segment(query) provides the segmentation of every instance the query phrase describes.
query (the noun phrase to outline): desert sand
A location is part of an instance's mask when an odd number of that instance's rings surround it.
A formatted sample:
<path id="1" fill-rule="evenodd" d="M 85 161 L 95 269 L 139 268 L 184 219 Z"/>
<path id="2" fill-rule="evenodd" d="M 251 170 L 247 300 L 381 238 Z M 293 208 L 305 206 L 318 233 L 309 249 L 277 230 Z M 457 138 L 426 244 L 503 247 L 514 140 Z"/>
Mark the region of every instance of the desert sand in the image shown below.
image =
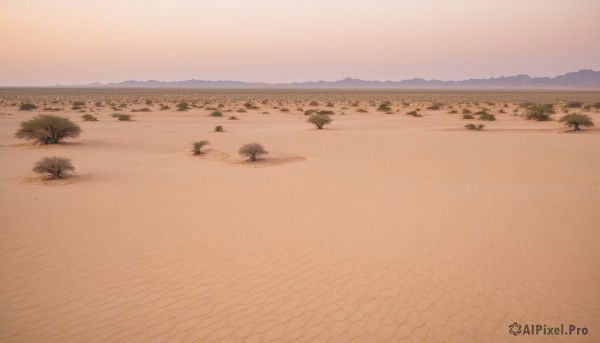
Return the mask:
<path id="1" fill-rule="evenodd" d="M 3 90 L 0 113 L 0 342 L 439 342 L 595 342 L 600 341 L 600 130 L 592 128 L 573 134 L 556 120 L 562 115 L 559 103 L 582 98 L 587 102 L 600 101 L 600 93 L 414 93 L 315 94 L 307 92 L 251 93 L 121 91 L 85 95 L 85 91 Z M 43 113 L 69 117 L 83 129 L 82 137 L 56 145 L 35 145 L 13 137 L 21 122 Z M 574 324 L 589 328 L 588 336 L 511 336 L 507 327 L 514 322 L 536 324 Z M 77 174 L 61 180 L 47 180 L 31 172 L 32 164 L 44 155 L 71 157 Z M 558 109 L 551 122 L 533 122 L 511 114 L 520 101 L 553 101 Z M 486 107 L 498 118 L 479 132 L 465 130 L 462 117 L 460 109 Z M 313 98 L 321 104 L 313 108 L 334 110 L 333 122 L 322 131 L 307 123 L 303 112 Z M 252 164 L 237 154 L 240 145 L 258 141 L 270 154 L 263 160 Z M 181 112 L 175 110 L 176 102 L 196 96 L 214 99 L 214 104 Z M 82 97 L 85 111 L 98 117 L 98 122 L 84 122 L 69 103 Z M 190 142 L 203 139 L 211 141 L 204 155 L 192 156 Z M 33 101 L 40 108 L 22 112 L 10 102 Z M 383 100 L 392 100 L 393 114 L 378 112 L 375 107 Z M 122 122 L 109 116 L 114 112 L 133 114 L 133 122 Z M 242 113 L 234 112 L 250 99 L 260 108 Z M 223 100 L 224 117 L 210 117 L 211 109 Z M 115 112 L 106 102 L 127 103 L 127 107 Z M 426 110 L 433 100 L 445 103 L 440 110 Z M 600 126 L 598 109 L 586 113 Z M 368 113 L 359 113 L 350 104 L 356 100 Z M 403 114 L 419 107 L 422 118 Z M 168 102 L 170 110 L 159 111 L 159 102 Z M 213 132 L 216 125 L 224 125 L 225 133 Z M 130 112 L 147 106 L 152 112 Z M 55 112 L 42 111 L 47 106 L 61 109 Z M 93 100 L 103 101 L 102 107 L 94 107 Z M 323 106 L 331 98 L 334 108 Z M 459 114 L 448 114 L 451 105 Z M 241 120 L 227 120 L 233 114 Z"/>

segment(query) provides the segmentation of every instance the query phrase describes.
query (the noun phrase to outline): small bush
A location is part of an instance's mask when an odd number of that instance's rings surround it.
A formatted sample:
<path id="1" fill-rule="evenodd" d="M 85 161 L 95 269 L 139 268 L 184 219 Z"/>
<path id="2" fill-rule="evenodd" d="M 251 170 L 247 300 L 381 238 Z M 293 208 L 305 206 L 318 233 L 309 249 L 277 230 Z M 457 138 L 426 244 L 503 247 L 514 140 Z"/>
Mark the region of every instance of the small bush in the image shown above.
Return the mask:
<path id="1" fill-rule="evenodd" d="M 239 155 L 249 157 L 250 162 L 251 161 L 255 161 L 257 160 L 257 156 L 262 156 L 260 155 L 268 154 L 260 144 L 256 143 L 250 143 L 242 146 L 239 150 Z"/>
<path id="2" fill-rule="evenodd" d="M 311 109 L 307 110 L 304 113 L 305 117 L 306 116 L 313 114 L 316 114 L 317 112 L 317 110 Z"/>
<path id="3" fill-rule="evenodd" d="M 485 125 L 481 124 L 478 124 L 476 125 L 472 123 L 470 123 L 464 126 L 464 127 L 469 130 L 473 130 L 478 131 L 484 128 Z"/>
<path id="4" fill-rule="evenodd" d="M 20 104 L 19 109 L 22 110 L 26 111 L 35 109 L 39 108 L 35 105 L 30 103 L 22 103 L 24 104 Z"/>
<path id="5" fill-rule="evenodd" d="M 203 152 L 201 150 L 203 146 L 208 145 L 210 141 L 204 140 L 200 141 L 197 141 L 192 143 L 193 148 L 192 151 L 194 155 L 199 155 Z"/>
<path id="6" fill-rule="evenodd" d="M 289 109 L 284 107 L 285 108 L 281 108 L 280 111 L 283 112 L 289 112 Z"/>
<path id="7" fill-rule="evenodd" d="M 81 101 L 76 101 L 74 102 L 73 103 L 73 107 L 81 107 L 85 106 L 85 102 Z"/>
<path id="8" fill-rule="evenodd" d="M 85 114 L 81 116 L 84 121 L 98 121 L 98 119 L 94 116 L 90 114 Z"/>
<path id="9" fill-rule="evenodd" d="M 566 107 L 569 108 L 581 108 L 583 105 L 583 103 L 581 102 L 574 101 L 572 102 L 567 103 Z"/>
<path id="10" fill-rule="evenodd" d="M 235 116 L 231 116 L 230 115 L 229 120 L 238 120 L 240 119 Z"/>
<path id="11" fill-rule="evenodd" d="M 244 105 L 245 108 L 248 109 L 254 110 L 259 108 L 259 107 L 250 102 L 246 102 Z M 263 103 L 266 104 L 266 102 Z"/>
<path id="12" fill-rule="evenodd" d="M 148 108 L 143 108 L 139 109 L 132 109 L 131 112 L 150 112 L 152 111 Z"/>
<path id="13" fill-rule="evenodd" d="M 593 121 L 589 116 L 581 114 L 569 114 L 560 118 L 558 122 L 564 123 L 568 127 L 573 127 L 575 131 L 581 131 L 580 127 L 593 127 L 594 125 Z"/>
<path id="14" fill-rule="evenodd" d="M 330 102 L 329 102 L 324 106 L 329 107 L 334 107 L 334 104 Z"/>
<path id="15" fill-rule="evenodd" d="M 597 109 L 600 109 L 600 102 L 597 102 L 593 104 L 593 107 Z"/>
<path id="16" fill-rule="evenodd" d="M 309 106 L 318 106 L 320 105 L 319 102 L 315 101 L 311 101 L 309 104 Z"/>
<path id="17" fill-rule="evenodd" d="M 184 101 L 183 101 L 176 105 L 177 109 L 177 111 L 185 111 L 189 109 L 190 109 L 189 103 Z"/>
<path id="18" fill-rule="evenodd" d="M 494 115 L 492 114 L 486 113 L 484 113 L 480 115 L 478 119 L 480 120 L 489 121 L 495 121 L 496 119 Z"/>
<path id="19" fill-rule="evenodd" d="M 470 114 L 463 114 L 462 118 L 465 119 L 474 119 L 474 116 Z"/>
<path id="20" fill-rule="evenodd" d="M 40 115 L 30 120 L 21 123 L 21 127 L 15 134 L 16 137 L 28 140 L 34 140 L 42 144 L 58 144 L 61 140 L 69 138 L 75 138 L 79 137 L 82 130 L 78 125 L 66 118 L 48 115 Z"/>
<path id="21" fill-rule="evenodd" d="M 213 111 L 210 115 L 210 116 L 215 117 L 221 117 L 223 116 L 222 112 L 218 111 Z"/>
<path id="22" fill-rule="evenodd" d="M 33 169 L 34 172 L 40 174 L 47 174 L 54 178 L 62 178 L 68 174 L 74 172 L 75 169 L 72 164 L 70 159 L 62 157 L 45 157 L 35 163 Z"/>
<path id="23" fill-rule="evenodd" d="M 391 102 L 387 101 L 383 102 L 385 103 L 380 104 L 378 108 L 377 107 L 377 111 L 386 112 L 391 112 L 393 108 L 389 107 L 393 104 Z"/>
<path id="24" fill-rule="evenodd" d="M 323 115 L 333 115 L 335 114 L 334 111 L 328 110 L 321 110 L 317 112 L 318 114 Z"/>
<path id="25" fill-rule="evenodd" d="M 323 127 L 324 126 L 330 124 L 332 120 L 327 114 L 315 114 L 313 115 L 307 119 L 307 122 L 314 124 L 318 129 L 322 129 Z"/>
<path id="26" fill-rule="evenodd" d="M 462 113 L 465 114 L 472 114 L 472 111 L 468 109 L 467 110 L 466 108 L 462 110 Z"/>
<path id="27" fill-rule="evenodd" d="M 356 112 L 361 113 L 368 113 L 368 111 L 364 109 L 360 108 L 356 110 Z"/>
<path id="28" fill-rule="evenodd" d="M 422 115 L 421 115 L 416 111 L 409 111 L 411 112 L 407 112 L 406 115 L 409 115 L 415 117 L 422 117 Z"/>
<path id="29" fill-rule="evenodd" d="M 444 105 L 439 103 L 435 103 L 430 106 L 426 108 L 428 109 L 431 110 L 438 110 Z"/>
<path id="30" fill-rule="evenodd" d="M 223 126 L 222 126 L 218 125 L 220 126 L 215 126 L 215 127 L 214 131 L 217 132 L 223 132 L 224 130 L 223 131 Z"/>
<path id="31" fill-rule="evenodd" d="M 449 114 L 456 114 L 459 112 L 455 110 L 452 110 L 447 113 Z"/>
<path id="32" fill-rule="evenodd" d="M 162 105 L 159 109 L 160 111 L 169 110 L 170 108 L 170 107 L 166 105 Z"/>
<path id="33" fill-rule="evenodd" d="M 121 114 L 118 116 L 118 120 L 121 121 L 131 121 L 132 116 L 128 114 Z"/>
<path id="34" fill-rule="evenodd" d="M 244 108 L 240 108 L 236 110 L 236 112 L 241 113 L 245 113 L 247 112 Z"/>

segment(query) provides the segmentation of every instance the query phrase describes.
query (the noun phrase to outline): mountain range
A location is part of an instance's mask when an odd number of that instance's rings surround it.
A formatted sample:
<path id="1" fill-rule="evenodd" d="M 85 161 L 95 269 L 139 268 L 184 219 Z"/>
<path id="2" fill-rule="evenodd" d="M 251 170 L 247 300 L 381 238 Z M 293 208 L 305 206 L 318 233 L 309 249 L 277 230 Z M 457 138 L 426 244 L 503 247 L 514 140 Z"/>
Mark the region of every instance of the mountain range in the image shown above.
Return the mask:
<path id="1" fill-rule="evenodd" d="M 209 89 L 478 89 L 482 88 L 491 89 L 600 89 L 600 71 L 586 70 L 575 71 L 554 77 L 531 77 L 525 74 L 504 77 L 473 79 L 455 81 L 427 80 L 420 78 L 398 81 L 372 81 L 349 78 L 336 81 L 319 81 L 284 83 L 271 83 L 232 81 L 227 80 L 217 81 L 197 80 L 193 79 L 185 81 L 160 81 L 154 80 L 140 81 L 132 80 L 109 84 L 94 83 L 82 85 L 71 85 L 67 86 L 59 85 L 54 87 L 82 87 L 105 88 L 186 88 Z"/>

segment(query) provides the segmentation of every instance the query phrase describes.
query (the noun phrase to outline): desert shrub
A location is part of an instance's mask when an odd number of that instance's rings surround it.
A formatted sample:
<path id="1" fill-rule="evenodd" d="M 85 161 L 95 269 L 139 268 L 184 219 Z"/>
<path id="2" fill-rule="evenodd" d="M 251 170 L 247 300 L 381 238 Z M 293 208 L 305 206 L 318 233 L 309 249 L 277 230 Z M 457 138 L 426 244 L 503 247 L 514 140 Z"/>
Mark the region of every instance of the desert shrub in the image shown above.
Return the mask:
<path id="1" fill-rule="evenodd" d="M 368 111 L 364 109 L 360 108 L 356 110 L 356 112 L 361 113 L 368 113 Z"/>
<path id="2" fill-rule="evenodd" d="M 318 114 L 323 115 L 333 115 L 335 114 L 334 111 L 328 110 L 321 110 L 317 112 Z"/>
<path id="3" fill-rule="evenodd" d="M 385 101 L 385 102 L 379 105 L 377 109 L 377 111 L 385 112 L 389 112 L 393 109 L 390 107 L 392 104 L 392 103 L 388 101 Z"/>
<path id="4" fill-rule="evenodd" d="M 320 105 L 319 102 L 315 101 L 311 101 L 309 104 L 309 106 L 318 106 Z"/>
<path id="5" fill-rule="evenodd" d="M 466 108 L 462 110 L 462 113 L 465 114 L 472 114 L 472 111 L 468 109 L 467 110 Z"/>
<path id="6" fill-rule="evenodd" d="M 259 107 L 250 102 L 246 102 L 244 105 L 244 106 L 246 109 L 250 109 L 255 110 L 253 109 L 258 109 Z M 265 104 L 266 104 L 266 102 L 262 103 Z"/>
<path id="7" fill-rule="evenodd" d="M 220 126 L 215 126 L 215 127 L 214 131 L 217 132 L 223 132 L 224 130 L 223 131 L 223 126 L 219 125 Z"/>
<path id="8" fill-rule="evenodd" d="M 75 101 L 74 103 L 73 101 L 73 106 L 76 107 L 81 107 L 85 106 L 85 102 L 81 101 Z"/>
<path id="9" fill-rule="evenodd" d="M 171 108 L 169 106 L 165 105 L 161 105 L 162 106 L 158 109 L 161 111 L 168 110 Z"/>
<path id="10" fill-rule="evenodd" d="M 247 112 L 244 108 L 240 108 L 236 110 L 236 112 L 241 113 L 245 113 Z"/>
<path id="11" fill-rule="evenodd" d="M 462 118 L 465 119 L 474 119 L 474 116 L 470 114 L 463 114 Z"/>
<path id="12" fill-rule="evenodd" d="M 102 102 L 97 101 L 99 102 L 95 102 L 95 106 L 98 107 L 102 107 Z"/>
<path id="13" fill-rule="evenodd" d="M 430 106 L 426 108 L 428 109 L 431 110 L 439 110 L 443 104 L 439 103 L 435 103 Z"/>
<path id="14" fill-rule="evenodd" d="M 61 110 L 60 108 L 55 108 L 47 107 L 42 110 L 52 112 L 57 112 Z"/>
<path id="15" fill-rule="evenodd" d="M 358 101 L 356 101 L 354 102 L 349 106 L 355 107 L 358 107 L 359 106 L 359 102 Z"/>
<path id="16" fill-rule="evenodd" d="M 317 112 L 317 110 L 311 109 L 307 110 L 304 113 L 305 117 L 306 116 L 313 114 L 316 114 Z"/>
<path id="17" fill-rule="evenodd" d="M 210 116 L 215 117 L 221 117 L 223 116 L 222 112 L 218 111 L 213 111 L 210 115 Z"/>
<path id="18" fill-rule="evenodd" d="M 34 140 L 42 144 L 58 144 L 62 139 L 75 138 L 79 137 L 82 130 L 79 126 L 67 118 L 48 115 L 40 115 L 30 120 L 21 123 L 21 127 L 15 134 L 16 137 L 28 140 Z"/>
<path id="19" fill-rule="evenodd" d="M 593 104 L 593 107 L 597 109 L 600 109 L 600 102 L 597 102 Z"/>
<path id="20" fill-rule="evenodd" d="M 227 119 L 232 120 L 238 120 L 240 119 L 235 116 L 231 116 Z"/>
<path id="21" fill-rule="evenodd" d="M 81 116 L 84 121 L 98 121 L 98 119 L 94 116 L 90 114 L 85 114 Z"/>
<path id="22" fill-rule="evenodd" d="M 131 112 L 150 112 L 152 111 L 148 108 L 143 108 L 139 109 L 132 109 Z"/>
<path id="23" fill-rule="evenodd" d="M 564 116 L 559 119 L 559 122 L 564 123 L 568 127 L 573 127 L 575 132 L 581 130 L 580 127 L 593 127 L 594 125 L 593 121 L 589 116 L 581 114 L 577 114 L 569 114 Z"/>
<path id="24" fill-rule="evenodd" d="M 184 101 L 182 101 L 176 105 L 177 109 L 177 111 L 185 111 L 189 109 L 190 109 L 189 103 Z"/>
<path id="25" fill-rule="evenodd" d="M 70 159 L 62 157 L 45 157 L 35 163 L 33 169 L 34 172 L 40 174 L 47 174 L 52 177 L 57 178 L 61 178 L 74 171 L 75 169 L 72 164 Z"/>
<path id="26" fill-rule="evenodd" d="M 409 115 L 415 117 L 422 117 L 422 115 L 421 115 L 416 111 L 409 111 L 411 112 L 407 112 L 406 115 Z"/>
<path id="27" fill-rule="evenodd" d="M 284 107 L 285 108 L 281 108 L 280 111 L 283 112 L 289 112 L 289 109 Z"/>
<path id="28" fill-rule="evenodd" d="M 153 104 L 152 100 L 148 99 L 146 99 L 145 102 L 146 105 L 152 105 Z"/>
<path id="29" fill-rule="evenodd" d="M 307 122 L 314 124 L 318 129 L 322 129 L 323 127 L 324 126 L 330 124 L 332 120 L 327 114 L 314 114 L 307 119 Z"/>
<path id="30" fill-rule="evenodd" d="M 478 119 L 480 120 L 489 121 L 495 121 L 496 119 L 494 115 L 492 114 L 486 113 L 482 113 L 479 117 Z"/>
<path id="31" fill-rule="evenodd" d="M 330 102 L 329 102 L 324 106 L 329 107 L 334 107 L 334 104 Z"/>
<path id="32" fill-rule="evenodd" d="M 28 111 L 29 110 L 37 109 L 39 107 L 35 105 L 30 103 L 23 103 L 19 105 L 19 109 L 22 110 Z"/>
<path id="33" fill-rule="evenodd" d="M 528 107 L 527 114 L 525 114 L 525 119 L 532 120 L 542 121 L 546 121 L 551 120 L 550 115 L 555 113 L 554 110 L 554 106 L 551 104 L 545 104 L 543 105 L 535 105 Z"/>
<path id="34" fill-rule="evenodd" d="M 500 109 L 499 112 L 500 113 L 504 114 L 505 113 L 507 112 L 503 109 Z"/>
<path id="35" fill-rule="evenodd" d="M 249 157 L 250 162 L 251 161 L 255 161 L 257 160 L 257 156 L 262 156 L 260 155 L 268 154 L 260 144 L 256 143 L 250 143 L 243 145 L 239 150 L 239 155 Z"/>
<path id="36" fill-rule="evenodd" d="M 201 150 L 203 146 L 208 145 L 210 141 L 204 140 L 201 141 L 197 141 L 192 143 L 192 147 L 193 147 L 192 151 L 194 155 L 199 155 L 203 152 Z"/>
<path id="37" fill-rule="evenodd" d="M 482 129 L 486 125 L 480 124 L 478 124 L 476 125 L 472 123 L 470 123 L 464 126 L 464 127 L 469 130 L 474 130 L 478 131 Z"/>
<path id="38" fill-rule="evenodd" d="M 452 110 L 447 113 L 452 114 L 456 114 L 459 112 L 455 110 Z"/>
<path id="39" fill-rule="evenodd" d="M 568 103 L 567 103 L 565 107 L 570 108 L 580 108 L 584 105 L 583 104 L 582 102 L 573 101 Z"/>
<path id="40" fill-rule="evenodd" d="M 121 121 L 131 121 L 132 116 L 128 114 L 121 114 L 118 116 L 118 120 Z"/>
<path id="41" fill-rule="evenodd" d="M 112 113 L 111 116 L 113 118 L 118 118 L 123 114 L 117 113 Z"/>

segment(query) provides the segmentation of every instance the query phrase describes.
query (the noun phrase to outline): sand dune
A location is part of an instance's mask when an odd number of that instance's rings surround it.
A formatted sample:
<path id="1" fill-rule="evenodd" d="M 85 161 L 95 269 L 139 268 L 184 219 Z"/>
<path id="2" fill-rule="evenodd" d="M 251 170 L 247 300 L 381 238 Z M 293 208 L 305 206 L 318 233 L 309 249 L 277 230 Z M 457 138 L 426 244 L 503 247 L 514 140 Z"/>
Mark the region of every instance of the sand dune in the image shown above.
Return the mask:
<path id="1" fill-rule="evenodd" d="M 580 134 L 561 134 L 566 129 L 555 121 L 536 123 L 502 113 L 481 132 L 466 131 L 459 114 L 425 110 L 423 118 L 375 112 L 335 115 L 332 125 L 317 131 L 302 114 L 255 110 L 237 114 L 239 121 L 208 117 L 205 111 L 133 113 L 135 122 L 120 122 L 110 118 L 110 110 L 98 111 L 99 122 L 82 122 L 75 111 L 65 112 L 85 130 L 80 139 L 57 146 L 33 146 L 12 137 L 20 122 L 37 114 L 5 106 L 0 117 L 0 294 L 0 341 L 7 342 L 310 342 L 494 342 L 531 341 L 592 342 L 600 340 L 600 211 L 600 130 L 589 130 Z M 571 323 L 589 328 L 588 336 L 516 337 L 508 334 L 508 324 L 515 322 L 549 324 Z M 69 179 L 45 182 L 30 171 L 34 161 L 49 154 L 72 158 L 77 174 Z M 271 153 L 265 161 L 250 166 L 237 152 L 241 144 L 258 141 Z M 191 156 L 190 143 L 203 138 L 211 142 L 205 155 Z M 224 125 L 225 133 L 213 132 L 214 125 Z M 600 125 L 600 114 L 591 113 L 596 123 Z"/>

